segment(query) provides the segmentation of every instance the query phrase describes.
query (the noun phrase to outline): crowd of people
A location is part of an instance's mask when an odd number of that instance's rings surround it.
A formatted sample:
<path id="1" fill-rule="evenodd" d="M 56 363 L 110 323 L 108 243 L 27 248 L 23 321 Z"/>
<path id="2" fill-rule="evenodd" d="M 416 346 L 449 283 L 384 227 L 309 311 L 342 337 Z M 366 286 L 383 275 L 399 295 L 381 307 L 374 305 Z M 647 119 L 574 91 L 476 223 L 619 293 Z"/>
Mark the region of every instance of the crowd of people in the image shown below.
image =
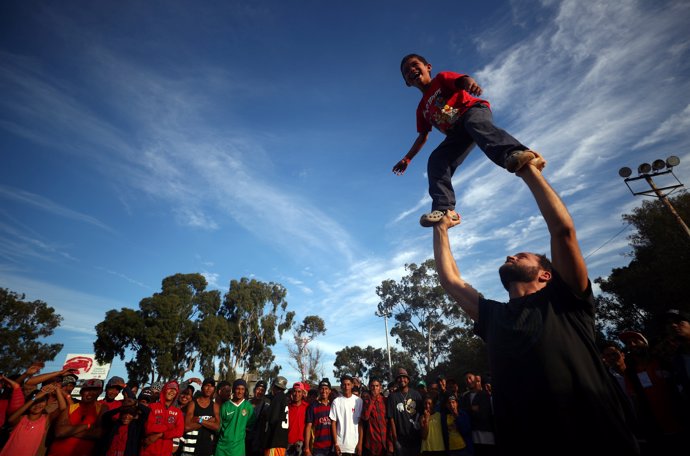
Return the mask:
<path id="1" fill-rule="evenodd" d="M 232 382 L 193 378 L 180 382 L 155 383 L 140 389 L 139 385 L 116 376 L 106 381 L 89 379 L 82 382 L 76 395 L 77 375 L 70 369 L 40 374 L 41 363 L 35 363 L 22 374 L 9 377 L 1 376 L 0 425 L 2 432 L 0 456 L 245 456 L 281 456 L 404 455 L 435 454 L 454 455 L 491 454 L 493 439 L 489 385 L 482 385 L 480 375 L 465 374 L 465 388 L 441 375 L 429 385 L 420 380 L 413 389 L 406 369 L 399 369 L 395 380 L 386 385 L 377 377 L 364 384 L 356 377 L 343 375 L 338 386 L 332 386 L 328 377 L 314 385 L 301 381 L 289 385 L 285 377 L 277 376 L 267 392 L 267 382 L 257 381 L 250 396 L 246 380 L 240 379 Z"/>
<path id="2" fill-rule="evenodd" d="M 195 378 L 143 387 L 115 376 L 106 382 L 94 378 L 82 382 L 77 396 L 73 394 L 79 379 L 70 369 L 42 374 L 37 362 L 20 375 L 1 377 L 2 391 L 0 398 L 1 456 L 70 456 L 74 455 L 131 456 L 391 456 L 455 456 L 504 454 L 506 449 L 497 444 L 492 383 L 477 373 L 467 371 L 459 381 L 439 374 L 434 380 L 413 382 L 405 369 L 398 369 L 395 379 L 387 384 L 380 378 L 370 378 L 367 385 L 351 375 L 343 375 L 336 387 L 325 377 L 317 384 L 301 381 L 289 385 L 286 377 L 278 376 L 269 384 L 259 379 L 251 392 L 245 380 L 230 382 Z M 621 395 L 627 398 L 633 415 L 634 432 L 644 454 L 673 454 L 678 448 L 687 448 L 689 404 L 690 313 L 674 310 L 666 314 L 667 339 L 652 348 L 640 332 L 624 331 L 618 335 L 619 342 L 613 341 L 601 345 L 601 357 Z"/>

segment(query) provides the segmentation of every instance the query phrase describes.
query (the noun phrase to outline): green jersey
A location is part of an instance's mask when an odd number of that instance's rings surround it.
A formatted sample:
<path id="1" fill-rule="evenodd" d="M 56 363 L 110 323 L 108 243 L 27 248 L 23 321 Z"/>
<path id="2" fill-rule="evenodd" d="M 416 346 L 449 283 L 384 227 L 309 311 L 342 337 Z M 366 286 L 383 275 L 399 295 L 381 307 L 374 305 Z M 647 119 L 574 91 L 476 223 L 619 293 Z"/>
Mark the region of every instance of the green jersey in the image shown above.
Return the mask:
<path id="1" fill-rule="evenodd" d="M 220 412 L 221 424 L 219 432 L 219 437 L 215 453 L 215 456 L 245 456 L 245 440 L 246 430 L 255 420 L 252 404 L 244 399 L 238 405 L 228 399 L 222 406 Z"/>

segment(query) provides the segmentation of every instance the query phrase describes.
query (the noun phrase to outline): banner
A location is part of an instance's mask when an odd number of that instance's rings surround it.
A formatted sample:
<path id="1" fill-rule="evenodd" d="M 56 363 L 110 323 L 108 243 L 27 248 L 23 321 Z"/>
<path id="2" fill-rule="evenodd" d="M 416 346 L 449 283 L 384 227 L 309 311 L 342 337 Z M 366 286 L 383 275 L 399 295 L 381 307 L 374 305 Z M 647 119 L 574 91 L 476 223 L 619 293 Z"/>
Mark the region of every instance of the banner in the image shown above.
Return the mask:
<path id="1" fill-rule="evenodd" d="M 94 354 L 67 354 L 63 369 L 74 369 L 79 380 L 96 379 L 106 380 L 111 366 L 111 364 L 101 364 L 96 361 Z"/>

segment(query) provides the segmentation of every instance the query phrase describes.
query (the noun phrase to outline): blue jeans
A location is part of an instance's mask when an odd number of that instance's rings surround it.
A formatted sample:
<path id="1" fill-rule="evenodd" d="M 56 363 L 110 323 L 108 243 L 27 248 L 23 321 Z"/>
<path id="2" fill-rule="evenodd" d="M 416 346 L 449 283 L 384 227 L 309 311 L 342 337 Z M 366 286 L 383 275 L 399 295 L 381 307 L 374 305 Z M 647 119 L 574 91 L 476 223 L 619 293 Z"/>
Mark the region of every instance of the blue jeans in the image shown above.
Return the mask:
<path id="1" fill-rule="evenodd" d="M 454 128 L 448 132 L 446 139 L 433 151 L 429 157 L 427 168 L 429 184 L 429 193 L 432 199 L 432 210 L 440 210 L 455 209 L 456 201 L 455 194 L 452 184 L 452 178 L 456 169 L 465 159 L 475 144 L 496 164 L 503 167 L 506 158 L 514 152 L 529 149 L 505 131 L 495 126 L 490 109 L 481 103 L 470 108 L 457 122 Z"/>

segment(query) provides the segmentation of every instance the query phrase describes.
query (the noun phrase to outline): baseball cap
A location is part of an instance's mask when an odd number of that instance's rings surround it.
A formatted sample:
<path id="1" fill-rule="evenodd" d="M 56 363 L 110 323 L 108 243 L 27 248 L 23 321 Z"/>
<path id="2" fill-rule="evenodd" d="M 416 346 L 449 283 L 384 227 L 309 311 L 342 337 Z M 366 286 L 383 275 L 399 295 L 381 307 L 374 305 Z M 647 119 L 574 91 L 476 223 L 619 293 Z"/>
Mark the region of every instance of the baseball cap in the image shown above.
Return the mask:
<path id="1" fill-rule="evenodd" d="M 666 320 L 677 321 L 685 321 L 690 322 L 690 313 L 677 309 L 671 309 L 664 313 Z"/>
<path id="2" fill-rule="evenodd" d="M 331 384 L 328 378 L 323 378 L 319 383 L 319 385 L 317 386 L 321 387 L 325 386 L 329 388 L 331 388 Z"/>
<path id="3" fill-rule="evenodd" d="M 302 382 L 295 382 L 292 387 L 295 391 L 297 389 L 304 390 L 305 390 L 304 386 Z"/>
<path id="4" fill-rule="evenodd" d="M 254 391 L 255 390 L 258 388 L 262 388 L 265 390 L 267 387 L 266 381 L 260 380 L 258 381 L 257 381 L 254 387 Z"/>
<path id="5" fill-rule="evenodd" d="M 402 377 L 407 377 L 409 380 L 409 375 L 405 368 L 400 368 L 398 371 L 396 378 L 396 379 Z"/>
<path id="6" fill-rule="evenodd" d="M 89 379 L 85 381 L 81 387 L 82 390 L 87 389 L 103 389 L 103 384 L 102 380 L 98 379 Z"/>
<path id="7" fill-rule="evenodd" d="M 107 383 L 106 388 L 117 388 L 122 389 L 121 383 L 122 384 L 126 383 L 125 382 L 123 378 L 117 376 L 113 376 L 115 377 L 110 378 Z"/>
<path id="8" fill-rule="evenodd" d="M 74 384 L 76 384 L 78 379 L 78 377 L 74 375 L 70 374 L 68 374 L 63 377 L 62 382 L 63 385 Z"/>
<path id="9" fill-rule="evenodd" d="M 630 330 L 625 330 L 618 335 L 619 339 L 625 343 L 629 342 L 631 340 L 636 339 L 642 341 L 645 345 L 649 345 L 648 341 L 645 336 L 638 332 Z"/>
<path id="10" fill-rule="evenodd" d="M 425 387 L 427 386 L 425 381 L 423 380 L 421 380 L 417 382 L 417 386 Z"/>
<path id="11" fill-rule="evenodd" d="M 287 387 L 287 380 L 286 378 L 282 376 L 277 376 L 273 383 L 273 386 L 277 387 L 282 390 L 285 390 Z"/>

